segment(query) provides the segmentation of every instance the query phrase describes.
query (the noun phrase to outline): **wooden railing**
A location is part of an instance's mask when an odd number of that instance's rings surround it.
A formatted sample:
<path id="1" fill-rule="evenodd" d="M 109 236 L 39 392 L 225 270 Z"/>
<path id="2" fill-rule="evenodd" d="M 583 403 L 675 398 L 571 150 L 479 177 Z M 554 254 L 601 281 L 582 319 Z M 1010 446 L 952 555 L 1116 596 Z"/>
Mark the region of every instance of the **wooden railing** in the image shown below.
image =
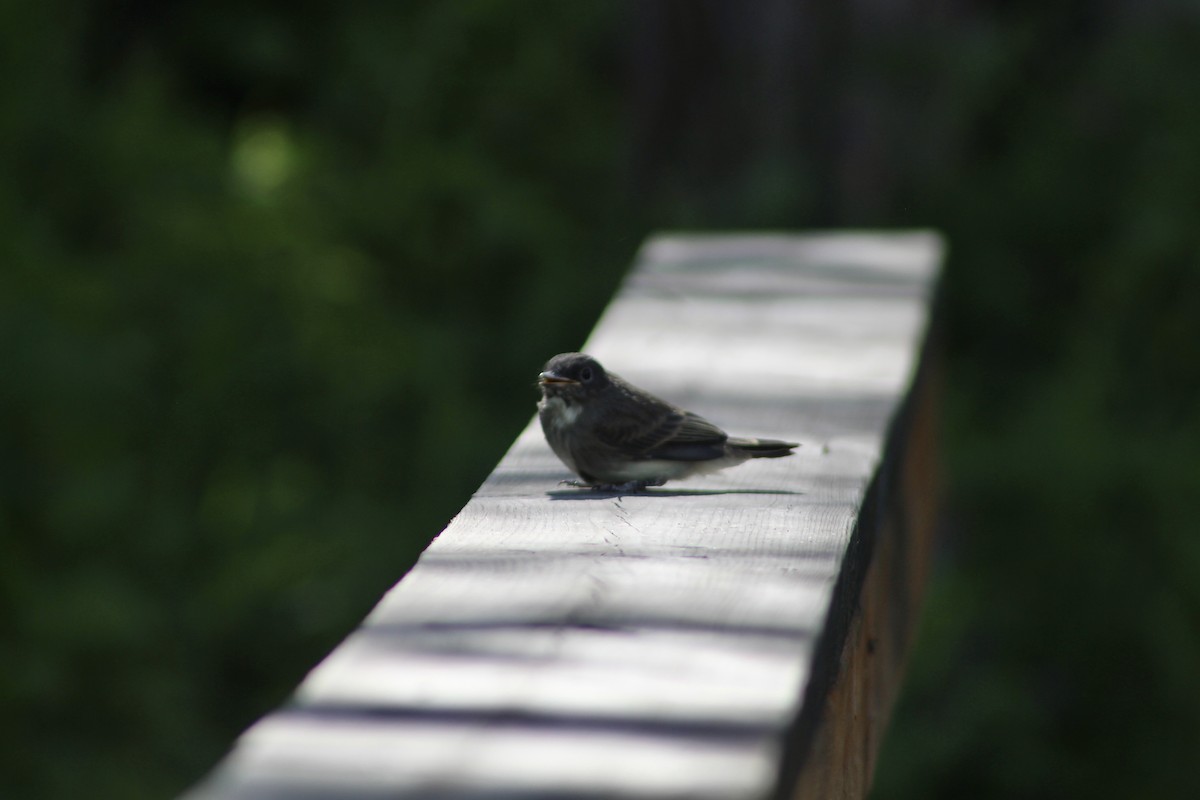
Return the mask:
<path id="1" fill-rule="evenodd" d="M 754 460 L 716 475 L 622 496 L 559 487 L 568 475 L 532 422 L 471 500 L 360 627 L 306 678 L 291 703 L 254 724 L 190 798 L 827 798 L 864 796 L 917 613 L 938 510 L 936 430 L 937 364 L 928 334 L 941 244 L 932 233 L 664 236 L 651 240 L 584 348 L 612 370 L 733 432 L 803 442 L 792 458 Z M 512 380 L 532 384 L 541 365 Z"/>

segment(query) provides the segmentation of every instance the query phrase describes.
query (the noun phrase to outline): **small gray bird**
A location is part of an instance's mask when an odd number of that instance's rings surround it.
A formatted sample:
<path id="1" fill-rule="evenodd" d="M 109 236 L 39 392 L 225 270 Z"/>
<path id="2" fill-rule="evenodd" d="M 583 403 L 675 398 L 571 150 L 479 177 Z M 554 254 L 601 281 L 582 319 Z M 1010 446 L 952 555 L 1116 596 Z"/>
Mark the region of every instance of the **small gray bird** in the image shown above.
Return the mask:
<path id="1" fill-rule="evenodd" d="M 567 483 L 607 490 L 632 491 L 733 466 L 751 458 L 776 458 L 790 455 L 799 444 L 779 440 L 729 437 L 723 430 L 699 416 L 664 401 L 605 370 L 596 360 L 583 353 L 561 353 L 548 361 L 539 377 L 542 398 L 538 405 L 540 422 L 550 447 L 566 466 L 583 480 Z"/>

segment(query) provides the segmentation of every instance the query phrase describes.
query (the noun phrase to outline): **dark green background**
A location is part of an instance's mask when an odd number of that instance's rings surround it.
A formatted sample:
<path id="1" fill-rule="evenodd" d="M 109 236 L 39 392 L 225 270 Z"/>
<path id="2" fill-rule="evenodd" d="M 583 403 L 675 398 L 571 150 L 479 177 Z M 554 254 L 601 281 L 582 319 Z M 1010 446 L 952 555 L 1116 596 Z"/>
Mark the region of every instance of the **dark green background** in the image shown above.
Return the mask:
<path id="1" fill-rule="evenodd" d="M 0 5 L 0 690 L 0 797 L 157 799 L 180 791 L 217 759 L 242 727 L 283 699 L 314 661 L 354 626 L 489 471 L 533 410 L 532 378 L 548 355 L 578 347 L 645 236 L 661 229 L 936 227 L 952 244 L 944 288 L 947 360 L 946 457 L 952 489 L 946 544 L 908 685 L 881 760 L 875 798 L 1200 796 L 1200 539 L 1197 535 L 1200 427 L 1200 11 L 1174 2 L 850 3 L 443 3 L 48 2 Z"/>

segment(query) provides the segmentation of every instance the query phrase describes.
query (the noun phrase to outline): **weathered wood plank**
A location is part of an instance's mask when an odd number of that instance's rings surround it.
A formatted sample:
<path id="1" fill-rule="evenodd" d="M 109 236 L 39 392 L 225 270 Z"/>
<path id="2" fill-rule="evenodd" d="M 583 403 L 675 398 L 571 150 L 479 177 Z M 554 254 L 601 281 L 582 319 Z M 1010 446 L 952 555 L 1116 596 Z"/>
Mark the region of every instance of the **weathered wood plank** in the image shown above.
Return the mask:
<path id="1" fill-rule="evenodd" d="M 698 412 L 731 432 L 804 442 L 792 458 L 749 462 L 730 471 L 633 495 L 604 496 L 556 486 L 567 475 L 532 422 L 477 493 L 357 631 L 309 675 L 290 705 L 256 723 L 193 798 L 555 797 L 760 798 L 796 791 L 839 796 L 849 770 L 865 788 L 877 733 L 821 712 L 854 713 L 844 697 L 861 697 L 874 666 L 838 669 L 873 648 L 878 626 L 855 612 L 859 595 L 890 596 L 870 559 L 881 527 L 855 535 L 868 489 L 884 456 L 885 438 L 913 377 L 940 255 L 939 241 L 930 234 L 664 236 L 651 241 L 585 348 L 608 367 L 647 389 Z M 930 485 L 919 477 L 902 491 L 925 492 Z M 815 755 L 842 766 L 811 769 Z M 532 383 L 540 364 L 513 380 Z M 891 498 L 875 483 L 875 504 Z M 905 592 L 920 575 L 903 573 Z M 927 514 L 912 524 L 933 527 Z"/>

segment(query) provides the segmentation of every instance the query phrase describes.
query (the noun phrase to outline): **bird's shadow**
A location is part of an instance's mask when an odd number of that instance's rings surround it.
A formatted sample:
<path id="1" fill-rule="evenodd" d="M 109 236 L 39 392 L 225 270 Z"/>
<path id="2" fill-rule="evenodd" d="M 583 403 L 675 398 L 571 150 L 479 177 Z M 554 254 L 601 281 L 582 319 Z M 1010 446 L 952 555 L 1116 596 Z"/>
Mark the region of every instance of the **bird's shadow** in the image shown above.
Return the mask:
<path id="1" fill-rule="evenodd" d="M 545 493 L 553 500 L 590 500 L 607 499 L 632 496 L 654 498 L 737 494 L 756 495 L 803 495 L 805 492 L 777 489 L 668 489 L 654 487 L 635 491 L 624 491 L 602 490 L 591 488 L 580 488 L 549 490 Z"/>

